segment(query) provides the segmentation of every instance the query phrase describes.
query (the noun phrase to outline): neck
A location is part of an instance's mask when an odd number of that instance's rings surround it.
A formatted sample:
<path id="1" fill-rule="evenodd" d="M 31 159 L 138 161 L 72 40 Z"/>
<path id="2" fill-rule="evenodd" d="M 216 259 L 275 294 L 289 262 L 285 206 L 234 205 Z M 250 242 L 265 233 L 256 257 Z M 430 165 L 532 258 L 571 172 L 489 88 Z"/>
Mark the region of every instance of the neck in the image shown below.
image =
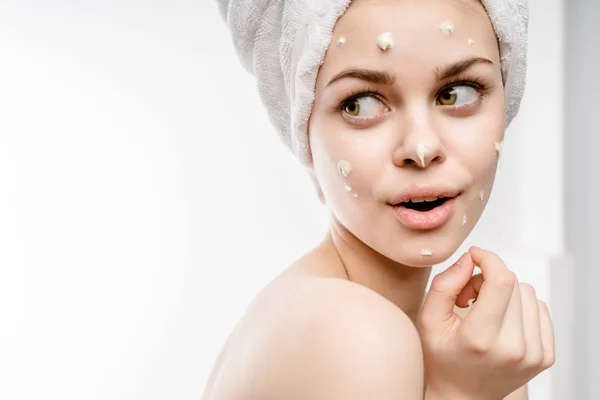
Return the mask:
<path id="1" fill-rule="evenodd" d="M 398 307 L 417 325 L 417 319 L 431 271 L 431 267 L 410 267 L 396 262 L 384 256 L 372 249 L 361 241 L 334 219 L 327 236 L 322 243 L 323 247 L 328 250 L 336 267 L 344 270 L 348 280 L 357 283 L 374 291 L 393 303 Z"/>

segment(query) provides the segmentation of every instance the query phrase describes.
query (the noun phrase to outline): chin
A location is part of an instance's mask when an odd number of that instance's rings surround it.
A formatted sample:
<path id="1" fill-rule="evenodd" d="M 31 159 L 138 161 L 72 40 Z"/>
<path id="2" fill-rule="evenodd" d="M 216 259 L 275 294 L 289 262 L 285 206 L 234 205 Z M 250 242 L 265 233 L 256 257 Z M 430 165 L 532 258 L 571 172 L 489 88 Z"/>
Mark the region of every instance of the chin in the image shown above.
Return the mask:
<path id="1" fill-rule="evenodd" d="M 459 238 L 441 235 L 432 237 L 416 237 L 406 240 L 402 240 L 402 244 L 392 249 L 388 247 L 386 256 L 396 262 L 406 266 L 418 268 L 423 267 L 428 267 L 445 262 L 455 253 L 460 246 L 462 242 Z"/>

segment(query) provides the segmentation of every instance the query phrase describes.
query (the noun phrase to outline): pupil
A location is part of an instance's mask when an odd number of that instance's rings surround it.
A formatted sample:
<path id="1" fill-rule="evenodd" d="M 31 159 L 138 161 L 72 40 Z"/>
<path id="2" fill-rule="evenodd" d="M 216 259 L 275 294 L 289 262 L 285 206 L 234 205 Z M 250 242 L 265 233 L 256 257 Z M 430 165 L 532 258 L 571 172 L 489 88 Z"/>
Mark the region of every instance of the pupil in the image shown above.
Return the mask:
<path id="1" fill-rule="evenodd" d="M 356 106 L 355 104 L 351 104 L 350 103 L 349 108 L 350 113 L 354 113 L 355 112 L 357 107 Z"/>

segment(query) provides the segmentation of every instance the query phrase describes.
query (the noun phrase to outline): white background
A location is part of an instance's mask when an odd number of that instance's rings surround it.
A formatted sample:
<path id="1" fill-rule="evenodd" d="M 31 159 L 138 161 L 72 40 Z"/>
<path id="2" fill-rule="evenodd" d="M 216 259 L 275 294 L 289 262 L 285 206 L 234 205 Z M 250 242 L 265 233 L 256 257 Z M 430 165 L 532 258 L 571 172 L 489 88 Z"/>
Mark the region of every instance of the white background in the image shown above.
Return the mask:
<path id="1" fill-rule="evenodd" d="M 327 231 L 328 211 L 317 201 L 308 176 L 276 136 L 261 105 L 252 77 L 241 68 L 215 3 L 207 0 L 99 1 L 0 1 L 0 184 L 3 189 L 0 202 L 0 399 L 198 399 L 221 345 L 253 295 L 279 271 L 319 241 Z M 562 7 L 560 1 L 531 0 L 529 82 L 521 113 L 509 129 L 493 197 L 479 225 L 460 251 L 473 243 L 500 252 L 521 280 L 533 283 L 542 299 L 551 304 L 551 261 L 564 256 L 562 201 Z M 552 370 L 530 384 L 531 399 L 550 399 Z"/>

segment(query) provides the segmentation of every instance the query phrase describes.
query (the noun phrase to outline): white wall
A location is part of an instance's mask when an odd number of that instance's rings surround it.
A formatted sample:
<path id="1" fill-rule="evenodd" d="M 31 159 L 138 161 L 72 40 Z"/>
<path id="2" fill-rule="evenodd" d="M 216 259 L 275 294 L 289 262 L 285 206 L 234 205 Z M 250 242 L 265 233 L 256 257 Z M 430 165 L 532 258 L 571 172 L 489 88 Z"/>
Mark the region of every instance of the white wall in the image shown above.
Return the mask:
<path id="1" fill-rule="evenodd" d="M 567 244 L 575 262 L 577 274 L 575 281 L 574 314 L 574 326 L 571 333 L 575 339 L 576 346 L 572 356 L 573 366 L 572 379 L 577 387 L 573 399 L 600 399 L 600 313 L 598 309 L 598 284 L 600 277 L 598 258 L 600 213 L 598 207 L 600 188 L 598 153 L 600 147 L 599 122 L 594 95 L 600 90 L 600 84 L 596 77 L 600 68 L 600 27 L 597 22 L 600 17 L 600 3 L 596 0 L 572 0 L 566 10 L 567 33 L 566 40 L 566 120 L 565 162 L 567 182 L 565 196 L 568 200 L 567 215 Z"/>
<path id="2" fill-rule="evenodd" d="M 275 274 L 322 238 L 327 226 L 327 213 L 314 196 L 309 178 L 276 137 L 257 96 L 253 79 L 241 69 L 213 1 L 72 1 L 36 2 L 32 0 L 0 3 L 0 152 L 0 181 L 6 194 L 0 197 L 0 266 L 0 399 L 198 399 L 212 364 L 224 339 L 252 297 Z M 521 115 L 509 129 L 496 187 L 487 212 L 465 245 L 477 244 L 499 252 L 522 280 L 534 283 L 540 296 L 552 305 L 550 271 L 551 261 L 564 256 L 562 204 L 561 102 L 562 12 L 560 0 L 531 0 L 531 47 L 529 84 Z M 531 382 L 531 399 L 550 399 L 550 372 Z"/>

